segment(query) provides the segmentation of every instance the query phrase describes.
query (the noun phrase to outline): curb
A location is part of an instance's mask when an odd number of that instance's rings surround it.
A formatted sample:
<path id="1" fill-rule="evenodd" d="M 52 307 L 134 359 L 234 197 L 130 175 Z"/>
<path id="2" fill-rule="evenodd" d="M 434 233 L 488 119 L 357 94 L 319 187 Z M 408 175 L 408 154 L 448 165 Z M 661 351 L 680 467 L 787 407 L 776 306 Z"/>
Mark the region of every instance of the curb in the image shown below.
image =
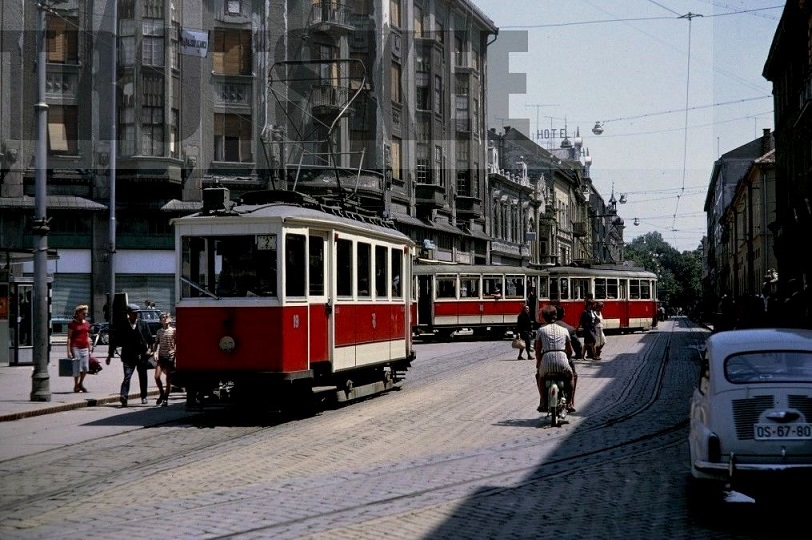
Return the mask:
<path id="1" fill-rule="evenodd" d="M 93 398 L 75 402 L 61 404 L 32 410 L 0 415 L 0 422 L 12 421 L 44 415 L 72 410 L 87 407 L 91 407 L 119 402 L 120 395 L 115 395 L 101 398 Z M 148 391 L 147 396 L 156 396 L 160 393 L 156 390 Z M 141 394 L 131 394 L 128 399 L 139 399 Z"/>

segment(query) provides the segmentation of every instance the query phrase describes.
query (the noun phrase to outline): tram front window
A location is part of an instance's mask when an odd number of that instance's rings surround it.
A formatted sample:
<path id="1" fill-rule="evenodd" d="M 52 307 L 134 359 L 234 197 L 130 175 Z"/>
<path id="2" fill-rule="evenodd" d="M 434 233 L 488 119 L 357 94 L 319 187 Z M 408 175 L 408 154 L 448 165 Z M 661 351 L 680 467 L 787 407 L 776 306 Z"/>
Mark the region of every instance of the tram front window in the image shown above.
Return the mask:
<path id="1" fill-rule="evenodd" d="M 181 284 L 183 297 L 222 297 L 277 296 L 277 235 L 244 235 L 242 236 L 182 237 L 182 255 Z"/>

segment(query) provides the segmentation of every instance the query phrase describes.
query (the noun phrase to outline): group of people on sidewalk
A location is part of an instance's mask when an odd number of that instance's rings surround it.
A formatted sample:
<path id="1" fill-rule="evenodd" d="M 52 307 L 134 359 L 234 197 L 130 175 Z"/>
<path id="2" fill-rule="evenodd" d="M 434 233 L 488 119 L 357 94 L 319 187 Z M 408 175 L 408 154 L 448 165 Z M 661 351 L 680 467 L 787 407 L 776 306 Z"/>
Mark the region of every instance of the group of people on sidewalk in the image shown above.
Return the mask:
<path id="1" fill-rule="evenodd" d="M 155 369 L 155 380 L 159 390 L 159 396 L 155 405 L 167 406 L 169 393 L 171 389 L 171 375 L 175 367 L 175 328 L 171 326 L 171 315 L 165 312 L 160 315 L 161 327 L 154 338 L 147 326 L 138 316 L 140 309 L 136 304 L 128 304 L 126 308 L 126 320 L 119 320 L 114 326 L 111 335 L 106 363 L 109 365 L 117 349 L 121 348 L 120 356 L 122 363 L 124 376 L 120 391 L 120 402 L 122 407 L 127 407 L 131 379 L 134 372 L 138 373 L 140 390 L 141 404 L 147 404 L 148 369 Z M 161 376 L 165 374 L 166 386 L 162 382 Z"/>
<path id="2" fill-rule="evenodd" d="M 516 333 L 526 346 L 519 349 L 518 359 L 523 359 L 522 353 L 525 349 L 529 360 L 532 348 L 536 361 L 536 381 L 540 399 L 538 411 L 543 412 L 547 411 L 545 379 L 552 375 L 564 375 L 569 401 L 568 412 L 575 412 L 575 392 L 577 384 L 577 374 L 573 360 L 585 358 L 601 361 L 601 352 L 606 343 L 603 327 L 602 302 L 596 301 L 588 294 L 579 321 L 584 340 L 582 344 L 579 338 L 577 329 L 564 321 L 565 309 L 560 305 L 546 305 L 541 309 L 542 323 L 534 335 L 535 322 L 530 305 L 525 303 L 517 318 Z"/>
<path id="3" fill-rule="evenodd" d="M 119 317 L 111 332 L 106 364 L 109 365 L 117 349 L 121 348 L 120 356 L 123 368 L 123 379 L 120 390 L 120 402 L 122 407 L 127 407 L 132 374 L 137 371 L 139 380 L 141 403 L 147 404 L 148 370 L 155 369 L 154 378 L 159 390 L 159 395 L 156 405 L 167 406 L 169 393 L 171 389 L 171 375 L 175 368 L 175 328 L 171 325 L 172 319 L 170 314 L 165 312 L 160 315 L 161 327 L 154 338 L 145 323 L 139 319 L 140 308 L 134 304 L 128 304 L 125 311 L 127 317 Z M 85 377 L 89 370 L 92 347 L 90 336 L 91 325 L 87 319 L 88 308 L 87 304 L 80 304 L 75 308 L 73 320 L 68 324 L 67 343 L 67 357 L 78 359 L 79 369 L 75 379 L 74 392 L 88 392 L 84 385 Z M 165 387 L 161 377 L 165 376 Z"/>

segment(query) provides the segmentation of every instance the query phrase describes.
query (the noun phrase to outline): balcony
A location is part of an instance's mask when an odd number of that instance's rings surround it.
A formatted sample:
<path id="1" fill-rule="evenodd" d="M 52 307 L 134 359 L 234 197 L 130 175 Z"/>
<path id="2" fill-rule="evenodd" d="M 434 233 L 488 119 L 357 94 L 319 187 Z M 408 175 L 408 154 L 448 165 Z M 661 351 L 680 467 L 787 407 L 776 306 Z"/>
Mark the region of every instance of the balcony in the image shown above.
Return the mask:
<path id="1" fill-rule="evenodd" d="M 415 202 L 417 205 L 440 209 L 444 207 L 446 199 L 445 189 L 441 186 L 433 184 L 415 184 Z"/>
<path id="2" fill-rule="evenodd" d="M 312 7 L 308 20 L 309 29 L 330 34 L 344 34 L 352 32 L 356 28 L 353 22 L 351 10 L 341 1 L 333 0 L 331 1 L 315 2 Z"/>
<path id="3" fill-rule="evenodd" d="M 326 85 L 319 85 L 313 87 L 310 99 L 311 109 L 313 115 L 318 117 L 329 116 L 333 116 L 338 113 L 341 108 L 348 104 L 349 96 L 349 92 L 348 88 Z M 351 111 L 348 109 L 345 113 L 346 115 Z"/>
<path id="4" fill-rule="evenodd" d="M 213 87 L 215 105 L 225 107 L 243 107 L 250 108 L 252 103 L 252 82 L 248 81 L 220 80 L 215 80 Z"/>
<path id="5" fill-rule="evenodd" d="M 480 199 L 476 197 L 457 195 L 455 198 L 455 204 L 458 218 L 464 219 L 477 218 L 482 216 L 482 205 Z"/>

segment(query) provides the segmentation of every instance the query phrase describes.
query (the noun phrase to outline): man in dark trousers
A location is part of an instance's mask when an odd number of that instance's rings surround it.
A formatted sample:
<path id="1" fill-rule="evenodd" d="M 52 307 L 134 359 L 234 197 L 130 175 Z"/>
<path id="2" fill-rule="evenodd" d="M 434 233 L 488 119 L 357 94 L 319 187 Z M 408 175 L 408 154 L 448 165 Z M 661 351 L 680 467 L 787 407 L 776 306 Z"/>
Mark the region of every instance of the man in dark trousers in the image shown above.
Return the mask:
<path id="1" fill-rule="evenodd" d="M 110 364 L 111 359 L 117 348 L 121 347 L 120 356 L 123 364 L 124 376 L 120 391 L 120 400 L 122 407 L 127 407 L 130 383 L 133 372 L 137 369 L 139 379 L 141 403 L 147 404 L 147 365 L 145 357 L 153 348 L 154 340 L 145 323 L 139 319 L 140 308 L 134 304 L 128 304 L 126 308 L 127 319 L 116 325 L 110 336 L 109 351 L 106 360 L 106 364 Z"/>

